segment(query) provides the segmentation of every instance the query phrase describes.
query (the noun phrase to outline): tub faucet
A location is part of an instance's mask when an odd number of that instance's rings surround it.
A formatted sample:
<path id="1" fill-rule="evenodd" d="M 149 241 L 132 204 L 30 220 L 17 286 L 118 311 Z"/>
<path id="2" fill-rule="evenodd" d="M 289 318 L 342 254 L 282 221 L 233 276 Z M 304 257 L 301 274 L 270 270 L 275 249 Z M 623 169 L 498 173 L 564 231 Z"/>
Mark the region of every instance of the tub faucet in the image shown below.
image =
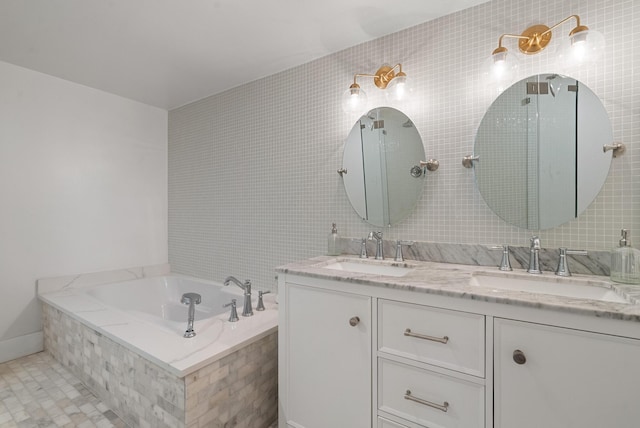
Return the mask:
<path id="1" fill-rule="evenodd" d="M 540 266 L 539 261 L 539 252 L 541 248 L 540 240 L 538 236 L 534 236 L 529 240 L 531 241 L 530 248 L 530 255 L 529 266 L 527 272 L 531 274 L 541 274 Z"/>
<path id="2" fill-rule="evenodd" d="M 375 232 L 371 231 L 368 236 L 368 240 L 372 240 L 375 239 L 376 241 L 376 252 L 375 259 L 378 260 L 382 260 L 384 259 L 383 252 L 383 238 L 382 240 L 383 235 L 382 231 Z"/>
<path id="3" fill-rule="evenodd" d="M 201 296 L 196 293 L 186 293 L 182 295 L 181 302 L 182 304 L 189 305 L 188 316 L 188 322 L 187 329 L 182 337 L 188 338 L 193 338 L 196 334 L 193 328 L 195 315 L 195 305 L 200 304 L 201 302 Z"/>
<path id="4" fill-rule="evenodd" d="M 224 284 L 227 287 L 231 281 L 243 290 L 244 294 L 244 302 L 242 316 L 246 317 L 254 315 L 253 314 L 251 298 L 251 284 L 250 280 L 246 279 L 243 283 L 234 277 L 230 276 L 225 279 Z"/>

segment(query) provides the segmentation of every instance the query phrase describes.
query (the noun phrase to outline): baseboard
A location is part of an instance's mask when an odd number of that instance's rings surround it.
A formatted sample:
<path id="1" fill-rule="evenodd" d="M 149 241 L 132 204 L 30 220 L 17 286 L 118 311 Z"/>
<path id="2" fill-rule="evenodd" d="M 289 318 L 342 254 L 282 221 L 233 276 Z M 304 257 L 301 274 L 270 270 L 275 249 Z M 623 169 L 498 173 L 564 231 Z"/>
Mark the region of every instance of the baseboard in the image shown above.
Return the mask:
<path id="1" fill-rule="evenodd" d="M 20 336 L 2 341 L 0 341 L 0 363 L 8 361 L 28 355 L 39 352 L 44 350 L 43 337 L 43 332 L 40 331 L 35 333 Z"/>

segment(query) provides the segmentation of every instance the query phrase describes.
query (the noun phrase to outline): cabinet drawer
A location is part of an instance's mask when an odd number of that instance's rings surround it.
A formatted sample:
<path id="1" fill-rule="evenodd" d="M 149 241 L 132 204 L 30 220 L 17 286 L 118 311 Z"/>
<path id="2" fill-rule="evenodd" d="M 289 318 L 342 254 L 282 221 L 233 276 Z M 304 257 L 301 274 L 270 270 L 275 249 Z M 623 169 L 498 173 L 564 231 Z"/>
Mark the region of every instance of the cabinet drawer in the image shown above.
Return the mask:
<path id="1" fill-rule="evenodd" d="M 378 417 L 378 421 L 377 428 L 409 428 L 405 426 L 381 417 Z"/>
<path id="2" fill-rule="evenodd" d="M 379 373 L 378 398 L 378 405 L 380 410 L 418 424 L 430 427 L 449 428 L 476 428 L 484 426 L 484 386 L 470 382 L 388 360 L 380 358 L 378 367 Z"/>
<path id="3" fill-rule="evenodd" d="M 378 348 L 381 351 L 477 376 L 484 377 L 485 333 L 485 317 L 481 315 L 390 301 L 380 299 L 379 305 Z"/>

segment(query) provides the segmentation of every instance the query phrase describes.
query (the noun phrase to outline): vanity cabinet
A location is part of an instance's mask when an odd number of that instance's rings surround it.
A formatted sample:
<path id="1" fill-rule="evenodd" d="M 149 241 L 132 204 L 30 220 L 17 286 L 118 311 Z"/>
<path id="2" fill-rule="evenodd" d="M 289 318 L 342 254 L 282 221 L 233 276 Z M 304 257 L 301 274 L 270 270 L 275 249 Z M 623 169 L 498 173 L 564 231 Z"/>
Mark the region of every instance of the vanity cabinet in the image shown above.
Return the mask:
<path id="1" fill-rule="evenodd" d="M 291 274 L 280 274 L 279 279 L 279 428 L 375 427 L 382 428 L 638 428 L 640 424 L 640 322 L 599 318 L 595 315 L 537 308 L 530 304 L 507 304 L 452 297 L 393 287 Z"/>
<path id="2" fill-rule="evenodd" d="M 300 428 L 319 428 L 336 427 L 371 428 L 371 297 L 287 283 L 285 288 L 280 290 L 280 358 L 285 357 L 286 363 L 280 365 L 280 390 L 285 393 L 280 413 L 286 417 L 286 426 Z"/>
<path id="3" fill-rule="evenodd" d="M 640 362 L 640 341 L 626 338 L 546 325 L 497 318 L 494 323 L 495 339 L 494 374 L 495 428 L 600 428 L 604 427 L 633 428 L 640 426 L 640 379 L 637 375 Z"/>

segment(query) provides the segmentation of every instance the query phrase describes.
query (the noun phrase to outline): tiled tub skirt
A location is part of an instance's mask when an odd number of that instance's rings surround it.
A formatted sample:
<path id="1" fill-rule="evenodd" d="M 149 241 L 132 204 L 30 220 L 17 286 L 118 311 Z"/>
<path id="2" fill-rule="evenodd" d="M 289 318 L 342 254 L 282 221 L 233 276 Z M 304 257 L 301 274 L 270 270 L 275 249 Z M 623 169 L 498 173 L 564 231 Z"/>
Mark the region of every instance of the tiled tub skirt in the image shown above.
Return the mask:
<path id="1" fill-rule="evenodd" d="M 51 306 L 43 302 L 43 316 L 45 349 L 67 368 L 108 405 L 131 427 L 162 427 L 189 428 L 212 427 L 239 427 L 255 428 L 268 427 L 277 419 L 277 331 L 270 334 L 182 378 L 176 376 Z"/>

